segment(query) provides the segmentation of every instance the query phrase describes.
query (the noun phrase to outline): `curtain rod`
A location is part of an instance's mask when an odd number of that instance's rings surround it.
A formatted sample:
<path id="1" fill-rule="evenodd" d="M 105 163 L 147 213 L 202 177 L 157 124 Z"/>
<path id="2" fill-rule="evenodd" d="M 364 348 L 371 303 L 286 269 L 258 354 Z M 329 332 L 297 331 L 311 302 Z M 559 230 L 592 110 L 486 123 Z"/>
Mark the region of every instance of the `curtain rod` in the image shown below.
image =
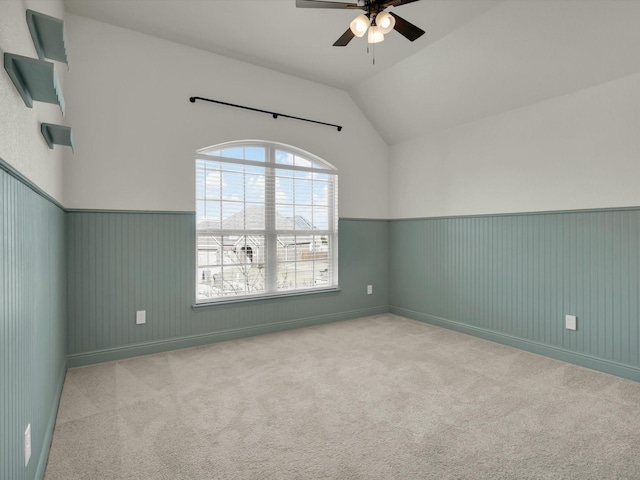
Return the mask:
<path id="1" fill-rule="evenodd" d="M 190 102 L 194 103 L 198 100 L 224 105 L 252 111 L 269 114 L 275 119 L 282 117 L 303 121 L 327 126 L 335 127 L 339 133 L 343 127 L 339 125 L 318 121 L 295 116 L 264 110 L 240 105 L 202 97 L 190 97 Z"/>

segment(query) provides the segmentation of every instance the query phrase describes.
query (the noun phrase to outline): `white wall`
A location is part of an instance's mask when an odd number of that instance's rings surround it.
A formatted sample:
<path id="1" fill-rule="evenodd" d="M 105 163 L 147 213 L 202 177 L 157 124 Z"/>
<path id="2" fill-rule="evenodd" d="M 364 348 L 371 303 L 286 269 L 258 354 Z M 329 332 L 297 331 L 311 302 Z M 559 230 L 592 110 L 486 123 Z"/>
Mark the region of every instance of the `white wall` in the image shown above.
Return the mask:
<path id="1" fill-rule="evenodd" d="M 223 142 L 244 139 L 270 140 L 292 145 L 315 154 L 336 166 L 340 172 L 340 217 L 386 218 L 388 214 L 388 148 L 346 92 L 171 42 L 68 14 L 67 31 L 73 54 L 72 75 L 67 78 L 69 119 L 74 129 L 76 152 L 65 160 L 65 206 L 72 208 L 177 211 L 194 211 L 194 153 L 196 149 Z M 343 125 L 343 130 L 280 118 L 276 120 L 267 115 L 201 102 L 189 103 L 190 96 L 201 96 Z"/>
<path id="2" fill-rule="evenodd" d="M 640 73 L 584 90 L 395 145 L 390 151 L 390 213 L 392 218 L 400 218 L 632 206 L 640 206 Z"/>
<path id="3" fill-rule="evenodd" d="M 40 131 L 40 123 L 45 122 L 57 124 L 66 124 L 58 106 L 35 101 L 31 109 L 27 107 L 4 68 L 0 71 L 0 158 L 10 164 L 55 199 L 62 203 L 63 191 L 62 166 L 63 151 L 68 147 L 55 146 L 53 150 L 49 148 Z M 0 5 L 0 50 L 4 66 L 4 52 L 37 58 L 37 54 L 31 38 L 26 20 L 26 8 L 64 19 L 64 8 L 61 0 L 1 0 Z M 65 83 L 66 65 L 57 62 L 53 62 L 65 96 L 66 98 L 66 87 Z"/>
<path id="4" fill-rule="evenodd" d="M 544 101 L 640 72 L 640 27 L 640 1 L 610 0 L 509 0 L 502 1 L 483 14 L 386 70 L 382 70 L 355 85 L 349 91 L 389 145 L 394 145 L 411 139 Z M 446 10 L 455 2 L 458 8 L 467 10 L 466 3 L 448 1 Z M 426 38 L 431 39 L 431 29 L 426 22 L 427 31 Z M 482 9 L 482 1 L 471 9 Z"/>

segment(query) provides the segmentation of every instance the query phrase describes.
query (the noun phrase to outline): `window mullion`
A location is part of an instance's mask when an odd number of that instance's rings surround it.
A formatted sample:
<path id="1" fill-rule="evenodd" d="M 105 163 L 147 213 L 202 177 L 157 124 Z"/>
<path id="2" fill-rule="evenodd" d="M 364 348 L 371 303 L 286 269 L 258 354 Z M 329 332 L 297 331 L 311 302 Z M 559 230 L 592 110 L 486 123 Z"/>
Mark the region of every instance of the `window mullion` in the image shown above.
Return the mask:
<path id="1" fill-rule="evenodd" d="M 331 182 L 328 198 L 328 223 L 329 230 L 332 232 L 329 237 L 332 244 L 331 245 L 329 250 L 330 254 L 329 259 L 329 269 L 330 271 L 329 280 L 331 284 L 337 284 L 338 276 L 338 215 L 336 199 L 337 199 L 338 185 L 338 178 L 334 177 L 333 182 Z"/>
<path id="2" fill-rule="evenodd" d="M 265 227 L 266 231 L 265 240 L 266 244 L 265 267 L 265 289 L 268 293 L 277 291 L 277 243 L 275 202 L 276 204 L 275 168 L 269 165 L 265 169 Z M 268 161 L 271 165 L 275 163 L 275 151 L 273 146 L 268 147 Z"/>

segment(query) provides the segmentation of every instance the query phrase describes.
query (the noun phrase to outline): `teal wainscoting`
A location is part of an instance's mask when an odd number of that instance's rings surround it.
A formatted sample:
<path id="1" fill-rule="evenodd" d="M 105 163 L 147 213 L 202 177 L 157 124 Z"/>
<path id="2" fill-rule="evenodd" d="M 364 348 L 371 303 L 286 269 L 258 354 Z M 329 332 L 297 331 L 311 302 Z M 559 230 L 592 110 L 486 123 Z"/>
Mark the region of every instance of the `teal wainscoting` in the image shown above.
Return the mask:
<path id="1" fill-rule="evenodd" d="M 639 239 L 640 209 L 608 210 L 404 220 L 390 221 L 390 311 L 395 313 L 640 381 L 639 331 L 639 278 L 640 270 Z M 564 314 L 578 315 L 578 330 L 573 332 L 564 328 Z"/>
<path id="2" fill-rule="evenodd" d="M 182 213 L 67 211 L 68 294 L 68 365 L 75 366 L 179 348 L 379 313 L 388 312 L 388 261 L 389 249 L 388 220 L 341 220 L 339 224 L 339 274 L 340 291 L 193 308 L 195 297 L 195 213 Z M 135 325 L 136 310 L 146 310 L 147 324 Z M 374 295 L 366 295 L 366 284 L 374 284 Z"/>
<path id="3" fill-rule="evenodd" d="M 65 245 L 65 214 L 63 210 L 6 164 L 0 160 L 0 416 L 0 478 L 15 480 L 43 478 L 66 367 L 66 268 Z M 27 424 L 31 424 L 32 440 L 32 453 L 28 467 L 24 465 L 24 434 Z"/>

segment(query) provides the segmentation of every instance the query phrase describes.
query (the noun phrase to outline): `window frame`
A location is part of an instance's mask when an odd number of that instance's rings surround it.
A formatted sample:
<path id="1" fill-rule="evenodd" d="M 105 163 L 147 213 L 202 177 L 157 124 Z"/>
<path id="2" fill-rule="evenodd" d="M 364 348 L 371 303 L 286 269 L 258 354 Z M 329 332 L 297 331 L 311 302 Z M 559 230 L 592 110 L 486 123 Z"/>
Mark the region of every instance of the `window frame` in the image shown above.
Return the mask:
<path id="1" fill-rule="evenodd" d="M 198 225 L 201 219 L 196 208 L 196 236 L 195 306 L 203 306 L 246 301 L 335 291 L 339 290 L 338 275 L 338 170 L 328 162 L 308 152 L 292 146 L 275 142 L 255 140 L 248 140 L 222 143 L 197 150 L 195 157 L 195 202 L 204 201 L 204 211 L 207 211 L 206 201 L 223 201 L 223 194 L 216 200 L 207 199 L 206 192 L 202 198 L 198 198 L 199 176 L 200 168 L 197 163 L 202 160 L 226 164 L 245 165 L 264 168 L 264 229 L 235 229 L 226 229 L 222 227 L 222 216 L 218 228 L 199 230 Z M 225 294 L 213 297 L 200 297 L 199 289 L 201 275 L 199 262 L 200 248 L 200 236 L 204 233 L 213 236 L 237 236 L 247 238 L 251 235 L 264 237 L 264 292 L 256 293 Z M 327 175 L 327 229 L 316 229 L 310 220 L 302 217 L 311 224 L 311 229 L 286 229 L 278 229 L 276 214 L 278 206 L 276 187 L 276 179 L 280 169 L 294 172 L 291 177 L 295 179 L 295 172 L 306 172 Z M 311 237 L 311 242 L 315 243 L 315 238 L 327 237 L 327 283 L 319 286 L 285 289 L 278 289 L 278 266 L 287 263 L 278 260 L 278 242 L 280 236 L 296 236 Z M 264 148 L 265 161 L 240 159 L 222 156 L 222 151 L 227 149 L 253 147 Z M 311 162 L 311 166 L 293 165 L 278 163 L 276 155 L 277 150 Z M 302 204 L 311 209 L 318 206 L 313 198 L 310 205 Z M 296 203 L 294 195 L 291 206 L 295 210 Z M 310 273 L 315 283 L 315 269 Z M 294 222 L 297 216 L 285 217 Z M 224 246 L 221 246 L 221 256 L 224 257 Z M 243 204 L 248 204 L 244 193 Z M 224 268 L 224 258 L 219 266 Z M 293 263 L 297 265 L 300 260 L 296 259 Z M 323 168 L 314 168 L 313 164 Z"/>

